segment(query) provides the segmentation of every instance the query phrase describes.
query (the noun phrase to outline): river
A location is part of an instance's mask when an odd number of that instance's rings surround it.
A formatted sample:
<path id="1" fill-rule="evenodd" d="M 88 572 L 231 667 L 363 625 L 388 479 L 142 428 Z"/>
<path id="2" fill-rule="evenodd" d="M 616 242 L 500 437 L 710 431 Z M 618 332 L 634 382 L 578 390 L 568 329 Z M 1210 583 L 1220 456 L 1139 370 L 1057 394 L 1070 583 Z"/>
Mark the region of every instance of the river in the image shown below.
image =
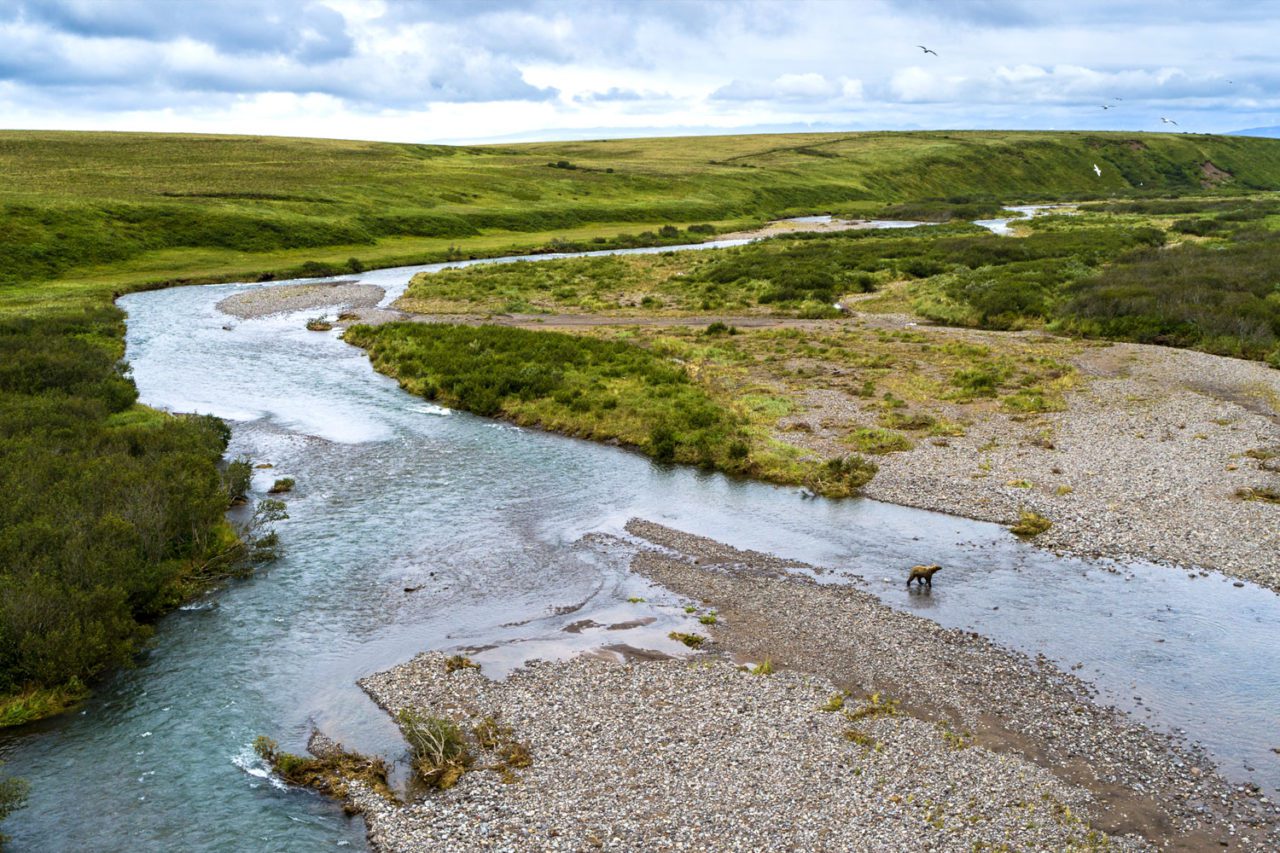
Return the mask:
<path id="1" fill-rule="evenodd" d="M 1182 730 L 1205 746 L 1228 774 L 1280 788 L 1280 773 L 1266 737 L 1280 713 L 1280 597 L 1249 584 L 1240 589 L 1218 575 L 1194 580 L 1167 568 L 1059 558 L 1024 544 L 999 526 L 865 500 L 801 500 L 796 491 L 654 464 L 637 454 L 440 409 L 406 394 L 333 333 L 306 332 L 303 314 L 227 324 L 215 303 L 254 285 L 232 284 L 137 293 L 120 300 L 129 314 L 127 351 L 143 402 L 170 410 L 214 413 L 234 421 L 231 453 L 274 464 L 254 477 L 260 495 L 278 475 L 297 479 L 281 534 L 286 556 L 250 580 L 233 582 L 165 618 L 140 665 L 110 678 L 79 711 L 0 738 L 6 770 L 32 782 L 31 804 L 5 822 L 15 850 L 306 850 L 364 846 L 363 825 L 320 797 L 275 786 L 249 748 L 255 736 L 267 733 L 297 752 L 314 724 L 354 748 L 400 757 L 404 748 L 392 724 L 353 683 L 427 649 L 482 648 L 472 656 L 495 678 L 530 657 L 554 658 L 612 641 L 677 651 L 664 635 L 689 623 L 669 597 L 626 572 L 626 553 L 603 554 L 578 542 L 588 532 L 618 533 L 631 516 L 830 568 L 824 579 L 862 583 L 888 603 L 1071 666 L 1100 689 L 1101 698 L 1164 730 Z M 931 596 L 908 596 L 901 584 L 903 568 L 923 561 L 944 563 L 948 574 Z M 658 621 L 633 631 L 571 633 L 563 628 L 584 618 L 607 624 L 645 616 Z M 397 294 L 416 271 L 452 265 L 374 271 L 356 277 Z"/>

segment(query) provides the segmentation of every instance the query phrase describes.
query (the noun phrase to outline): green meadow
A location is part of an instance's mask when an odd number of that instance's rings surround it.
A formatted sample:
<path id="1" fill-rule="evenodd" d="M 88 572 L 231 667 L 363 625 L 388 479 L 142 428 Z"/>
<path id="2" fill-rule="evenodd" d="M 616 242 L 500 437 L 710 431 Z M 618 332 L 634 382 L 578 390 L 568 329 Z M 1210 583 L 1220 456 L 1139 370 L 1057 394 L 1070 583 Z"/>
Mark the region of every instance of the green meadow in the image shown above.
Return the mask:
<path id="1" fill-rule="evenodd" d="M 963 213 L 999 202 L 1202 192 L 1207 161 L 1233 176 L 1228 185 L 1235 191 L 1280 187 L 1280 143 L 1257 138 L 1152 134 L 1013 132 L 857 133 L 705 137 L 464 147 L 252 137 L 54 132 L 0 132 L 0 217 L 0 311 L 27 302 L 73 299 L 83 290 L 98 295 L 181 279 L 202 281 L 238 277 L 344 269 L 351 258 L 368 267 L 446 258 L 452 253 L 484 255 L 543 247 L 557 238 L 572 241 L 656 231 L 664 225 L 742 225 L 776 216 L 824 211 L 870 215 L 887 206 L 934 215 L 944 201 Z"/>
<path id="2" fill-rule="evenodd" d="M 0 484 L 0 725 L 20 724 L 70 706 L 102 674 L 133 659 L 158 615 L 233 568 L 228 557 L 243 550 L 223 518 L 228 503 L 238 500 L 243 468 L 218 462 L 227 444 L 225 426 L 209 419 L 168 417 L 141 407 L 122 363 L 124 316 L 110 301 L 124 292 L 183 283 L 330 274 L 373 267 L 541 250 L 688 243 L 775 217 L 819 212 L 941 220 L 990 213 L 1000 202 L 1094 200 L 1115 226 L 1077 234 L 1072 223 L 1048 223 L 1014 246 L 955 225 L 928 237 L 793 240 L 702 260 L 687 289 L 673 280 L 676 262 L 659 261 L 635 283 L 613 262 L 573 271 L 548 294 L 506 279 L 500 299 L 595 307 L 638 297 L 641 308 L 674 311 L 740 307 L 796 315 L 822 312 L 831 296 L 850 292 L 910 301 L 942 320 L 983 325 L 1056 324 L 1086 334 L 1156 340 L 1263 357 L 1276 336 L 1271 213 L 1221 199 L 1280 188 L 1280 142 L 1258 138 L 1126 133 L 954 132 L 734 136 L 460 147 L 255 137 L 0 131 Z M 851 492 L 874 468 L 840 459 L 805 475 L 769 449 L 760 424 L 680 377 L 661 354 L 616 342 L 574 343 L 527 333 L 396 329 L 352 333 L 413 390 L 483 411 L 615 437 L 659 458 L 782 480 L 808 479 L 826 494 Z M 484 335 L 492 356 L 478 361 L 444 359 L 461 337 Z M 558 374 L 519 371 L 529 352 L 566 362 Z M 1042 300 L 1020 301 L 1015 280 L 1026 272 Z M 1162 299 L 1159 290 L 1173 272 L 1185 298 Z M 469 300 L 473 278 L 457 278 L 454 303 Z M 1230 276 L 1216 273 L 1219 258 L 1231 258 Z M 479 381 L 488 374 L 505 378 L 500 388 Z"/>

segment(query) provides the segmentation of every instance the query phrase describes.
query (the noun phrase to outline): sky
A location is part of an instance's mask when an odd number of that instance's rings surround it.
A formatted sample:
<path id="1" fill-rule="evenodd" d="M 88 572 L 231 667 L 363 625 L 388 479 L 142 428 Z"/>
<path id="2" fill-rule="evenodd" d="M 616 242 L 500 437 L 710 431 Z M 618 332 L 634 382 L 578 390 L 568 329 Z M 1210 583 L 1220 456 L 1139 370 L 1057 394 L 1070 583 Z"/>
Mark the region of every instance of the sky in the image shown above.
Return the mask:
<path id="1" fill-rule="evenodd" d="M 238 133 L 451 143 L 767 131 L 997 128 L 1228 131 L 1280 124 L 1280 0 L 1160 0 L 785 0 L 594 0 L 5 0 L 0 0 L 0 128 Z"/>

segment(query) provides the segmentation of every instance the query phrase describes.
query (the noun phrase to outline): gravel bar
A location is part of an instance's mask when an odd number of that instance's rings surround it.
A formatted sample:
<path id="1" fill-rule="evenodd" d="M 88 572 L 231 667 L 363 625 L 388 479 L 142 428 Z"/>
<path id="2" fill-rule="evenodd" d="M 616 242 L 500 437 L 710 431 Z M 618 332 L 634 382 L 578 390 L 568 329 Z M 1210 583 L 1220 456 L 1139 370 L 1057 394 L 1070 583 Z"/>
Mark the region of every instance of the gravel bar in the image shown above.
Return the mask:
<path id="1" fill-rule="evenodd" d="M 221 300 L 217 306 L 222 312 L 243 320 L 319 308 L 341 309 L 355 312 L 375 308 L 386 293 L 381 287 L 351 282 L 334 282 L 267 286 L 238 293 Z"/>
<path id="2" fill-rule="evenodd" d="M 979 748 L 951 749 L 933 724 L 905 715 L 877 716 L 856 725 L 866 745 L 848 741 L 844 732 L 856 727 L 841 714 L 820 710 L 835 690 L 828 680 L 796 673 L 756 676 L 717 656 L 621 665 L 583 656 L 566 663 L 533 663 L 498 683 L 469 668 L 447 673 L 444 654 L 431 653 L 361 683 L 382 706 L 467 719 L 497 714 L 530 749 L 534 763 L 507 785 L 492 771 L 468 772 L 456 787 L 399 807 L 364 789 L 355 794 L 355 804 L 365 815 L 373 848 L 380 851 L 441 850 L 579 851 L 584 850 L 972 850 L 977 843 L 1043 850 L 1090 849 L 1107 841 L 1080 818 L 1089 810 L 1087 793 L 1016 757 Z M 1143 849 L 1127 840 L 1110 849 Z"/>
<path id="3" fill-rule="evenodd" d="M 1037 545 L 1064 553 L 1146 560 L 1217 570 L 1280 592 L 1280 505 L 1240 499 L 1236 492 L 1249 489 L 1280 489 L 1280 456 L 1264 458 L 1280 452 L 1280 372 L 1260 363 L 1156 346 L 1120 344 L 1086 349 L 1075 361 L 1087 383 L 1069 397 L 1066 411 L 1044 416 L 1052 441 L 1045 447 L 1043 423 L 1020 423 L 1004 415 L 972 425 L 965 436 L 948 439 L 944 446 L 922 441 L 910 452 L 879 457 L 880 471 L 864 491 L 867 496 L 889 502 L 1004 523 L 1016 522 L 1021 509 L 1030 509 L 1052 520 L 1053 528 L 1033 540 Z"/>
<path id="4" fill-rule="evenodd" d="M 682 598 L 717 612 L 701 652 L 689 658 L 617 663 L 589 655 L 558 663 L 533 661 L 499 682 L 472 668 L 449 669 L 445 652 L 431 652 L 359 682 L 381 707 L 455 719 L 466 727 L 495 716 L 530 750 L 533 764 L 506 776 L 490 768 L 469 771 L 452 790 L 418 793 L 405 804 L 391 803 L 356 782 L 348 805 L 364 814 L 374 850 L 868 850 L 1268 850 L 1280 848 L 1279 811 L 1257 790 L 1223 781 L 1203 755 L 1096 702 L 1088 685 L 1046 661 L 1011 652 L 979 636 L 894 610 L 856 588 L 817 584 L 800 572 L 805 566 L 634 519 L 626 526 L 636 550 L 631 569 Z M 744 664 L 766 661 L 778 669 L 759 675 Z M 858 714 L 875 696 L 883 713 Z"/>

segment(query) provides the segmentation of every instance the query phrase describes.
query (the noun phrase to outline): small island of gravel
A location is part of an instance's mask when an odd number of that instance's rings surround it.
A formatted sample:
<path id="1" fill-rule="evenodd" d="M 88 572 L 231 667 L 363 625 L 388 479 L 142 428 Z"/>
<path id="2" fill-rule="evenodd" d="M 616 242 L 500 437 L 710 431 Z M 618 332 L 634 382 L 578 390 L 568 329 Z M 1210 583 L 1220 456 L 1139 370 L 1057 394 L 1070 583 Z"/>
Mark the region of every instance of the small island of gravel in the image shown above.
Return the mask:
<path id="1" fill-rule="evenodd" d="M 386 293 L 381 287 L 351 281 L 275 285 L 251 289 L 237 293 L 218 302 L 217 306 L 220 311 L 243 320 L 320 308 L 350 311 L 375 308 Z"/>

